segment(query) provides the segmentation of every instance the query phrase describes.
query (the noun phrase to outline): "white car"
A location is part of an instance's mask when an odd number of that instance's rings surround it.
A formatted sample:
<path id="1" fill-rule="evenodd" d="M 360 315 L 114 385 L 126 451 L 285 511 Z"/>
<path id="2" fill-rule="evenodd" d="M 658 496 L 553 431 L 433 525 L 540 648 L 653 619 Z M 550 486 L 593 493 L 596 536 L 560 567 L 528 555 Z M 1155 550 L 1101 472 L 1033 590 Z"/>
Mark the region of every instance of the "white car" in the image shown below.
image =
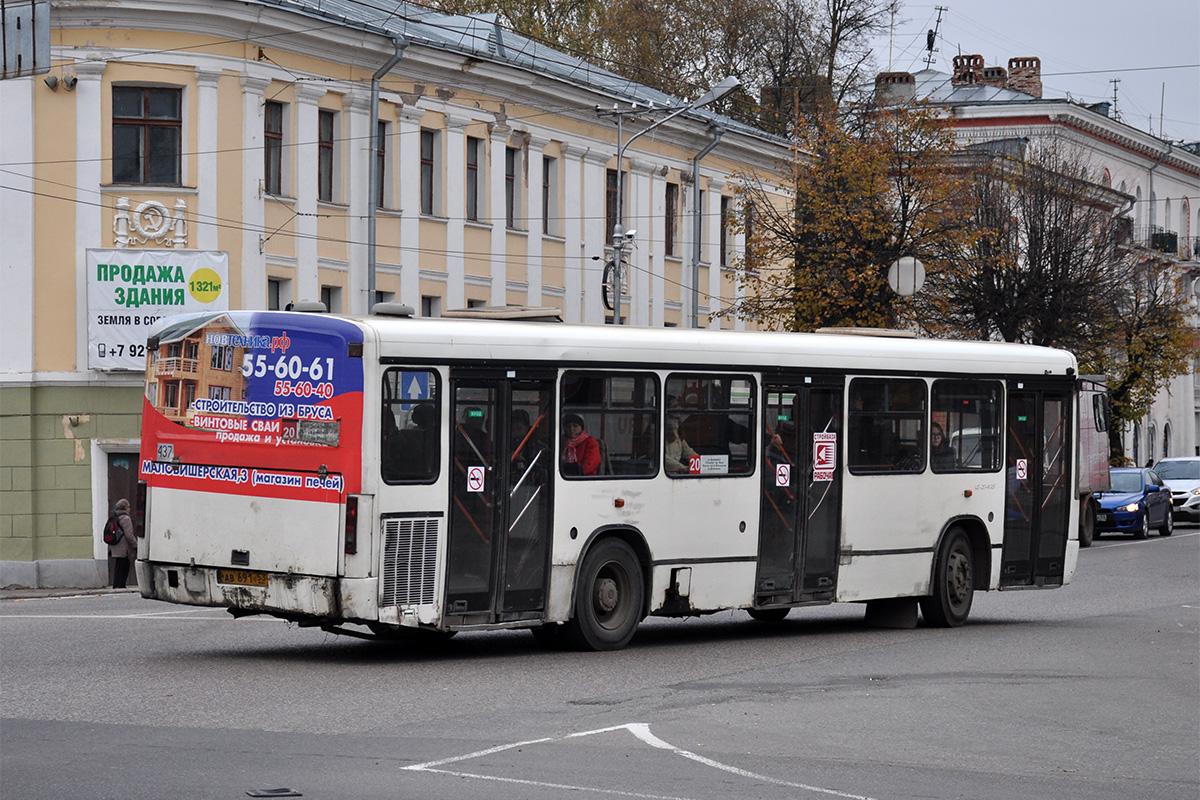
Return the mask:
<path id="1" fill-rule="evenodd" d="M 1200 522 L 1200 456 L 1167 458 L 1160 461 L 1152 467 L 1171 492 L 1173 518 L 1177 520 Z"/>

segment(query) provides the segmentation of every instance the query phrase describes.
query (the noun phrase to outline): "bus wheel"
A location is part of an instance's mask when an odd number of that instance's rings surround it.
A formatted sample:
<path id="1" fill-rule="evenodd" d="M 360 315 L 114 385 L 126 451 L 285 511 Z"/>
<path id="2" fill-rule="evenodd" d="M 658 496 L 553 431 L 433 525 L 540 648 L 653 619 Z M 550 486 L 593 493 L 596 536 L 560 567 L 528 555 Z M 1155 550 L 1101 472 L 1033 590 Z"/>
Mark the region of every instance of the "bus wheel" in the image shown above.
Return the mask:
<path id="1" fill-rule="evenodd" d="M 921 598 L 919 603 L 924 621 L 934 627 L 956 627 L 962 625 L 968 617 L 973 598 L 973 573 L 972 552 L 965 533 L 960 529 L 955 528 L 948 533 L 938 553 L 932 586 L 933 595 Z"/>
<path id="2" fill-rule="evenodd" d="M 1094 501 L 1090 498 L 1085 502 L 1082 515 L 1079 533 L 1079 544 L 1082 549 L 1091 546 L 1095 537 L 1096 513 L 1096 509 Z"/>
<path id="3" fill-rule="evenodd" d="M 615 650 L 624 647 L 632 638 L 642 615 L 644 588 L 641 566 L 631 547 L 622 540 L 609 538 L 597 543 L 588 553 L 578 574 L 573 618 L 564 626 L 565 632 L 575 646 L 584 650 Z"/>
<path id="4" fill-rule="evenodd" d="M 776 608 L 746 609 L 752 619 L 762 622 L 779 622 L 786 618 L 791 609 L 786 608 Z"/>

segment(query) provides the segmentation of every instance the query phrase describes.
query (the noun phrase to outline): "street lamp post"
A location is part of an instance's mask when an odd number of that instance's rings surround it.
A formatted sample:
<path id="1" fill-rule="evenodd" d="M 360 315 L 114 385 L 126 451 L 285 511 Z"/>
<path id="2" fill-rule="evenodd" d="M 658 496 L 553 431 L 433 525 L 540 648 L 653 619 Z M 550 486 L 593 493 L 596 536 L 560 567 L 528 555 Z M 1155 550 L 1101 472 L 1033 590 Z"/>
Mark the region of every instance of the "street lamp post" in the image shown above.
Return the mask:
<path id="1" fill-rule="evenodd" d="M 635 140 L 687 111 L 695 110 L 725 97 L 742 86 L 740 80 L 731 76 L 723 79 L 698 98 L 674 109 L 666 116 L 632 135 L 627 141 L 623 141 L 623 119 L 628 116 L 655 110 L 636 106 L 625 109 L 615 107 L 607 109 L 597 106 L 596 111 L 601 116 L 615 117 L 617 128 L 617 155 L 616 217 L 613 230 L 613 290 L 614 324 L 621 324 L 621 268 L 626 235 L 622 222 L 623 216 L 623 189 L 622 182 L 624 154 L 627 147 Z"/>

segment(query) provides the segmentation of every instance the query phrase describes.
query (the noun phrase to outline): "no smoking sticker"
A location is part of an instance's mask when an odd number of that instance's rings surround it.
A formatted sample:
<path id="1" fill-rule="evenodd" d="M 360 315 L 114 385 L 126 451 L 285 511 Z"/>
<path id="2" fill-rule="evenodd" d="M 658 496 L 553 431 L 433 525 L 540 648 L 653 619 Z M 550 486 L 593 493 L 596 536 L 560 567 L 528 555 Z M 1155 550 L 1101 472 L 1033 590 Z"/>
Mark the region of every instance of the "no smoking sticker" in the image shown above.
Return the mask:
<path id="1" fill-rule="evenodd" d="M 486 468 L 483 466 L 467 466 L 467 491 L 472 492 L 483 492 L 485 487 L 485 478 Z"/>
<path id="2" fill-rule="evenodd" d="M 778 464 L 775 469 L 776 487 L 786 487 L 790 486 L 791 478 L 791 466 L 787 464 Z"/>

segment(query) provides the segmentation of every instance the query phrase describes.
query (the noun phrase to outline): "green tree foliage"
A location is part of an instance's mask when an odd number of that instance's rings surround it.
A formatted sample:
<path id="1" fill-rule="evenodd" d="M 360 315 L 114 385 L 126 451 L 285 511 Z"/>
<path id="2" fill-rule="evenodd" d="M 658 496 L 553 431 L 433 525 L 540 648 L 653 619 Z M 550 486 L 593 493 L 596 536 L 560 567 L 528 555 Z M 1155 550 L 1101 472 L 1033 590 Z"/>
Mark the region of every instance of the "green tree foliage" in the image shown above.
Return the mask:
<path id="1" fill-rule="evenodd" d="M 751 320 L 766 328 L 801 331 L 840 326 L 886 327 L 895 323 L 902 302 L 887 285 L 887 270 L 897 258 L 907 255 L 930 261 L 959 239 L 963 225 L 960 182 L 949 168 L 953 145 L 950 123 L 924 108 L 881 109 L 864 117 L 850 128 L 828 104 L 797 128 L 792 161 L 781 167 L 777 183 L 789 195 L 783 204 L 773 190 L 743 175 L 738 227 L 747 237 L 744 259 L 736 265 L 743 298 L 727 313 Z"/>

